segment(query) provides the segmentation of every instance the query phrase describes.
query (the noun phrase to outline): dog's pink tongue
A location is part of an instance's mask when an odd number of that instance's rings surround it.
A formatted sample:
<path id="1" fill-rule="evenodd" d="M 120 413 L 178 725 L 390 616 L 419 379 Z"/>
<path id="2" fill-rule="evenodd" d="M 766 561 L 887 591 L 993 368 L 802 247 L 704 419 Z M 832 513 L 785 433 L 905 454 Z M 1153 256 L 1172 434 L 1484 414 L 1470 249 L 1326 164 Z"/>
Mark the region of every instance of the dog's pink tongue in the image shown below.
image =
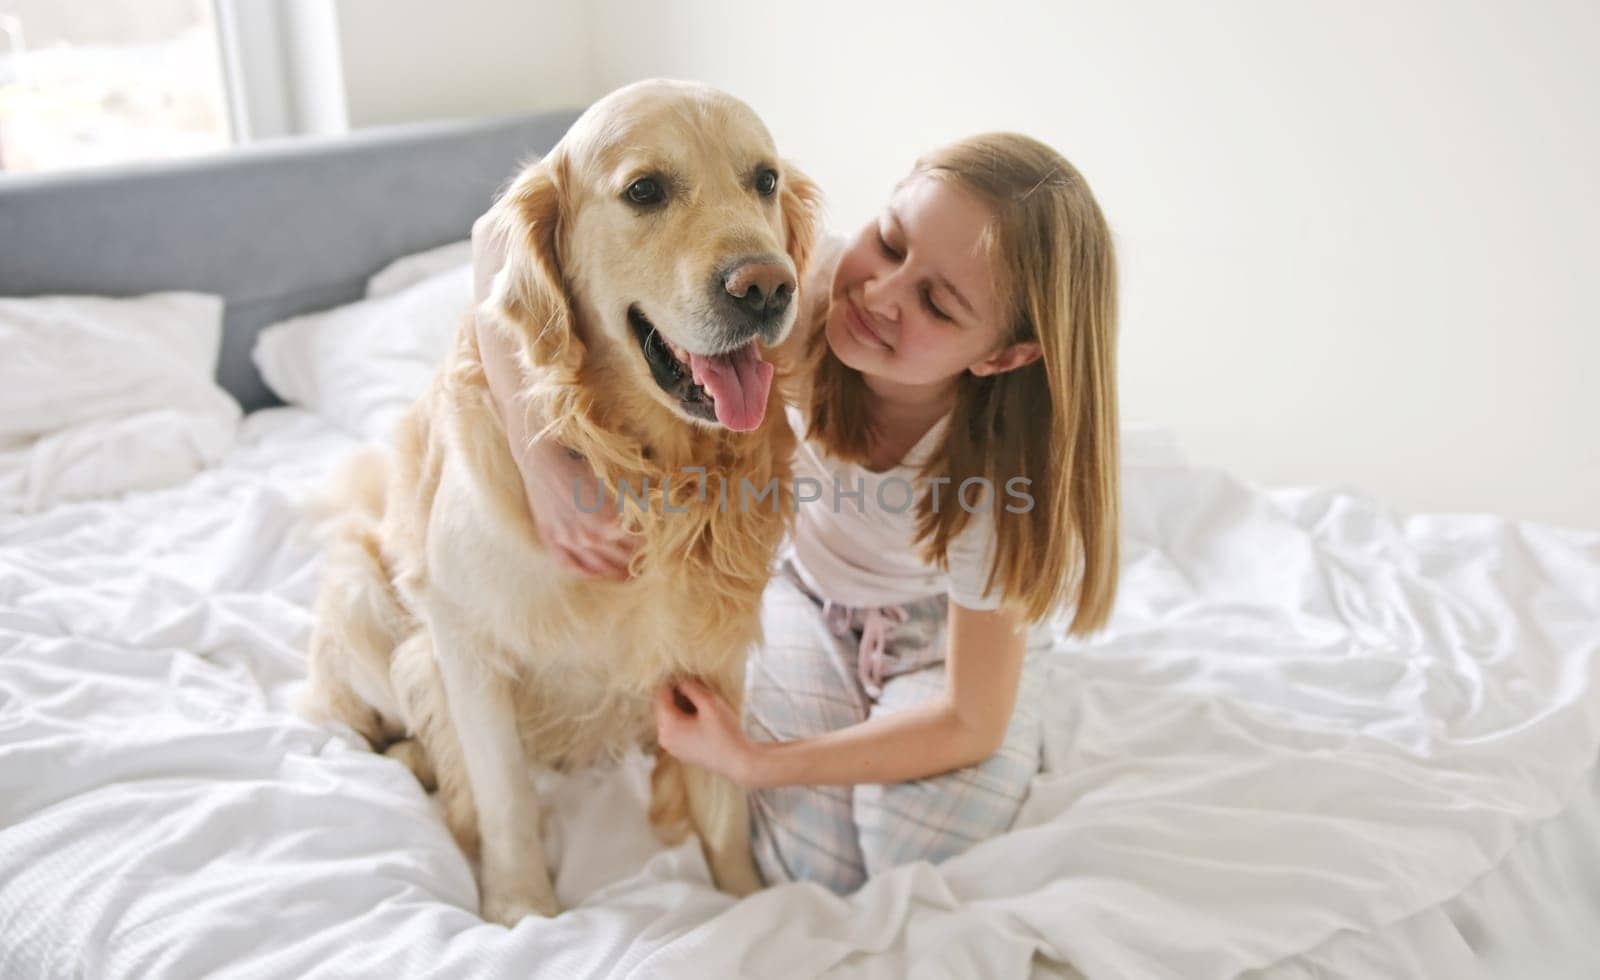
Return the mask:
<path id="1" fill-rule="evenodd" d="M 727 354 L 711 356 L 690 353 L 692 374 L 696 382 L 702 384 L 713 398 L 718 422 L 735 432 L 757 429 L 763 419 L 775 367 L 762 359 L 753 340 L 744 347 Z"/>

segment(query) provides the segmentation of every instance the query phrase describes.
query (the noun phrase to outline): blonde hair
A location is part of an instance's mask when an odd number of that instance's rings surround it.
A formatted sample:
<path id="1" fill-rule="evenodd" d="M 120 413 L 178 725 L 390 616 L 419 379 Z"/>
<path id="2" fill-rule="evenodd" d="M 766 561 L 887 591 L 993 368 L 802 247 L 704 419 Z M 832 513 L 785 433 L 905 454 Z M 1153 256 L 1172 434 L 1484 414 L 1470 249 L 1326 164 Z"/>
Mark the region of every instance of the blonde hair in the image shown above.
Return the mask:
<path id="1" fill-rule="evenodd" d="M 1072 602 L 1071 632 L 1088 633 L 1106 624 L 1114 601 L 1119 561 L 1119 466 L 1116 360 L 1117 277 L 1113 243 L 1107 223 L 1085 180 L 1071 164 L 1048 146 L 1018 133 L 989 133 L 954 142 L 919 159 L 906 181 L 921 177 L 948 180 L 987 203 L 994 210 L 986 245 L 1005 318 L 1004 346 L 1036 340 L 1042 352 L 1038 360 L 1006 372 L 982 377 L 963 371 L 942 448 L 922 470 L 923 477 L 948 477 L 952 488 L 978 476 L 997 489 L 1016 477 L 1026 477 L 1033 507 L 1019 514 L 990 494 L 997 542 L 986 590 L 998 587 L 1004 603 L 1031 623 Z M 807 359 L 812 375 L 808 433 L 838 458 L 865 463 L 871 438 L 864 380 L 833 355 L 820 328 L 813 333 Z M 927 493 L 917 503 L 918 538 L 925 561 L 947 568 L 947 548 L 971 517 L 964 507 L 935 507 Z"/>

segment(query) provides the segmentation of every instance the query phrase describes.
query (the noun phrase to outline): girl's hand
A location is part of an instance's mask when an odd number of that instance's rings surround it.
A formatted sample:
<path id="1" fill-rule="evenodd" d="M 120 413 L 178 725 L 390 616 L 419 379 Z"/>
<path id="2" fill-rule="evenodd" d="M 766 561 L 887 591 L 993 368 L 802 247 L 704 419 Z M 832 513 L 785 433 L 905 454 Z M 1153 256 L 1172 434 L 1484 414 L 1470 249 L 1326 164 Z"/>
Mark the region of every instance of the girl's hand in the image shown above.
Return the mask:
<path id="1" fill-rule="evenodd" d="M 582 457 L 572 453 L 551 437 L 526 441 L 515 459 L 523 479 L 525 499 L 540 541 L 553 552 L 559 562 L 568 572 L 620 582 L 630 577 L 629 562 L 636 548 L 636 538 L 621 528 L 615 496 L 602 490 L 593 470 Z M 593 508 L 597 494 L 603 498 L 598 510 Z M 580 499 L 588 510 L 578 508 Z"/>
<path id="2" fill-rule="evenodd" d="M 472 229 L 474 308 L 480 353 L 491 395 L 502 419 L 523 484 L 524 498 L 540 541 L 551 550 L 564 569 L 575 574 L 619 581 L 629 578 L 629 562 L 638 542 L 620 527 L 615 495 L 600 493 L 593 469 L 580 457 L 550 437 L 533 438 L 531 433 L 544 423 L 516 407 L 517 374 L 507 338 L 494 326 L 495 309 L 487 301 L 494 279 L 506 261 L 504 242 L 496 236 L 487 214 L 476 221 Z M 603 498 L 599 509 L 590 512 L 579 509 L 578 500 L 593 501 L 598 493 Z"/>
<path id="3" fill-rule="evenodd" d="M 685 679 L 664 684 L 656 691 L 655 712 L 660 746 L 680 760 L 726 776 L 742 787 L 749 788 L 757 761 L 758 747 L 744 732 L 738 715 L 727 701 L 706 685 L 696 680 Z"/>

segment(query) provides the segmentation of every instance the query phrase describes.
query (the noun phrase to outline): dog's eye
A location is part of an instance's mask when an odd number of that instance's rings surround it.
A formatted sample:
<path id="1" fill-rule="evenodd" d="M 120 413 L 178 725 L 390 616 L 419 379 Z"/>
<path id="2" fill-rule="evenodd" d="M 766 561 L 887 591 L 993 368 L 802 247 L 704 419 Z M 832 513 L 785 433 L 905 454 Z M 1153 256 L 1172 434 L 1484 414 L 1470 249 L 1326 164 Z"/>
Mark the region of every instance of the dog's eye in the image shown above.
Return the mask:
<path id="1" fill-rule="evenodd" d="M 775 192 L 778 182 L 778 175 L 776 171 L 771 169 L 764 169 L 756 175 L 755 186 L 759 194 L 764 197 L 770 196 Z"/>
<path id="2" fill-rule="evenodd" d="M 664 198 L 664 191 L 659 181 L 654 178 L 646 177 L 635 181 L 628 186 L 625 192 L 626 199 L 637 205 L 651 205 L 660 203 Z"/>

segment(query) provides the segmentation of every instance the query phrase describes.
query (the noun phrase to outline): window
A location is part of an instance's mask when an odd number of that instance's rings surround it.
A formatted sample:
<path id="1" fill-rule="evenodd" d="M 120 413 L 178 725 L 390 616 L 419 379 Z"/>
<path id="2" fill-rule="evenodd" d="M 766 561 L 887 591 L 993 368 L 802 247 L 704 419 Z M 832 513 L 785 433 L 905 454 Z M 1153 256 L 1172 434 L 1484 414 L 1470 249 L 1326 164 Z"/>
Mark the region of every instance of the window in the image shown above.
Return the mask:
<path id="1" fill-rule="evenodd" d="M 220 150 L 231 143 L 215 17 L 208 0 L 0 0 L 0 171 L 19 172 L 54 170 L 135 160 L 164 159 Z"/>

